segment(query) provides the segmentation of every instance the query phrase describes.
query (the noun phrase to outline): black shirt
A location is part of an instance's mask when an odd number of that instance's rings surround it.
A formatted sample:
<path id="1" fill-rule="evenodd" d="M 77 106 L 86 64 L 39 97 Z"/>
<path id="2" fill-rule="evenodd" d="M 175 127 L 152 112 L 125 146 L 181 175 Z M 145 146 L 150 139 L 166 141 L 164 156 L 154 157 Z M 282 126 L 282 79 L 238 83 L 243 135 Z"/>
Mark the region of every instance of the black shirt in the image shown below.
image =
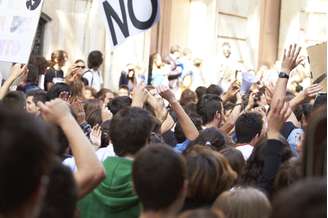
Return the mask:
<path id="1" fill-rule="evenodd" d="M 44 86 L 45 90 L 48 91 L 47 84 L 49 83 L 53 83 L 53 79 L 56 78 L 58 78 L 63 79 L 64 77 L 64 72 L 61 70 L 56 70 L 52 68 L 48 69 L 45 75 Z"/>

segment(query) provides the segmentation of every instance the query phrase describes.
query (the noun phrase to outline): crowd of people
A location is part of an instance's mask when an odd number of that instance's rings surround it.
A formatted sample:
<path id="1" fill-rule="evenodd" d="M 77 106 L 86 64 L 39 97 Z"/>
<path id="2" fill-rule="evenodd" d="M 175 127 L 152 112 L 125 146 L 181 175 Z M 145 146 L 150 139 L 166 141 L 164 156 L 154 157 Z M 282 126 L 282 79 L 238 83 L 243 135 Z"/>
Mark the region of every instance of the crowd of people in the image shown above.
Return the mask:
<path id="1" fill-rule="evenodd" d="M 319 84 L 310 84 L 293 91 L 288 89 L 293 72 L 304 64 L 300 54 L 301 47 L 292 44 L 284 53 L 280 68 L 274 81 L 265 82 L 264 75 L 248 71 L 239 80 L 237 74 L 223 76 L 221 80 L 208 86 L 202 86 L 206 75 L 195 73 L 201 71 L 201 60 L 195 60 L 193 67 L 186 65 L 189 53 L 186 49 L 183 57 L 179 57 L 179 48 L 172 48 L 168 59 L 163 62 L 159 53 L 151 56 L 149 81 L 143 83 L 136 79 L 135 66 L 129 64 L 120 79 L 120 88 L 118 92 L 103 87 L 102 75 L 99 70 L 103 62 L 103 54 L 98 51 L 91 51 L 86 62 L 77 59 L 65 75 L 63 68 L 69 56 L 65 51 L 57 51 L 52 54 L 50 64 L 42 57 L 32 57 L 27 65 L 13 64 L 8 79 L 4 81 L 0 89 L 0 217 L 43 218 L 103 218 L 107 217 L 124 218 L 247 218 L 326 217 L 326 164 L 327 116 L 326 95 Z M 229 57 L 229 45 L 225 44 L 224 54 Z M 176 90 L 182 86 L 181 97 L 177 97 Z"/>

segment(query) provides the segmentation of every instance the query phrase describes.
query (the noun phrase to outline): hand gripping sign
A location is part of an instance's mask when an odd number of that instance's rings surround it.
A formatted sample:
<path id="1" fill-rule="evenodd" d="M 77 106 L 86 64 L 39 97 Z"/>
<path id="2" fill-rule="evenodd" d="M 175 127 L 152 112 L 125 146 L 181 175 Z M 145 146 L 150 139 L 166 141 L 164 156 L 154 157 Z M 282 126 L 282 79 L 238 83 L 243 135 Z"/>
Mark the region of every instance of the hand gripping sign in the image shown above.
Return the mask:
<path id="1" fill-rule="evenodd" d="M 160 5 L 159 0 L 99 0 L 100 2 L 102 11 L 104 16 L 106 28 L 109 35 L 111 45 L 114 47 L 118 45 L 130 36 L 137 34 L 146 30 L 150 28 L 159 20 L 160 14 Z"/>

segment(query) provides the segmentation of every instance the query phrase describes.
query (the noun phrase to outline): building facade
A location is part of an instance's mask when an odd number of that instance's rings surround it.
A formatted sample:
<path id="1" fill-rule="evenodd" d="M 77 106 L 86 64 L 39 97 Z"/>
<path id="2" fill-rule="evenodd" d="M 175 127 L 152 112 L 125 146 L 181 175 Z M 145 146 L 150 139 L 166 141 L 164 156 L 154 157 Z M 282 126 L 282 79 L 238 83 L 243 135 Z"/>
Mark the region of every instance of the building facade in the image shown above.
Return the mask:
<path id="1" fill-rule="evenodd" d="M 290 43 L 298 43 L 305 47 L 327 40 L 327 22 L 328 0 L 231 0 L 227 1 L 221 0 L 161 0 L 161 20 L 152 29 L 138 35 L 130 37 L 127 41 L 114 49 L 110 49 L 102 17 L 100 16 L 99 1 L 95 0 L 44 0 L 43 12 L 36 38 L 33 53 L 43 55 L 49 59 L 52 51 L 62 49 L 68 51 L 70 64 L 77 59 L 86 59 L 89 52 L 96 49 L 102 51 L 105 56 L 105 62 L 102 69 L 106 88 L 117 89 L 120 73 L 128 63 L 133 63 L 144 67 L 143 72 L 147 74 L 149 55 L 159 51 L 163 57 L 167 55 L 171 46 L 177 44 L 184 48 L 190 48 L 194 56 L 203 59 L 208 68 L 207 76 L 217 81 L 216 61 L 221 54 L 221 45 L 225 42 L 230 42 L 232 49 L 232 53 L 237 60 L 249 69 L 257 69 L 262 65 L 271 66 L 281 57 L 284 47 Z"/>

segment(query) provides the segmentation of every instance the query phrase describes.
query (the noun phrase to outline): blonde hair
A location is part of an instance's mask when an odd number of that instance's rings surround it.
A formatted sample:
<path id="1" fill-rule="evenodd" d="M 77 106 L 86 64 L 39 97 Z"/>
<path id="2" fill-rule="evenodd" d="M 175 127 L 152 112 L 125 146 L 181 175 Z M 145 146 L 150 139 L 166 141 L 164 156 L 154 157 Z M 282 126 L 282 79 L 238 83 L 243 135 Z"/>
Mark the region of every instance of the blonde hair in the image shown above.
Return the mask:
<path id="1" fill-rule="evenodd" d="M 222 210 L 226 217 L 227 218 L 268 218 L 270 214 L 271 210 L 271 206 L 269 201 L 265 194 L 254 188 L 248 187 L 246 188 L 236 188 L 225 192 L 220 195 L 213 205 L 213 209 L 217 209 Z"/>
<path id="2" fill-rule="evenodd" d="M 54 67 L 57 64 L 62 62 L 66 62 L 65 61 L 68 55 L 66 51 L 62 50 L 57 50 L 53 52 L 52 51 L 50 63 L 50 67 Z"/>

